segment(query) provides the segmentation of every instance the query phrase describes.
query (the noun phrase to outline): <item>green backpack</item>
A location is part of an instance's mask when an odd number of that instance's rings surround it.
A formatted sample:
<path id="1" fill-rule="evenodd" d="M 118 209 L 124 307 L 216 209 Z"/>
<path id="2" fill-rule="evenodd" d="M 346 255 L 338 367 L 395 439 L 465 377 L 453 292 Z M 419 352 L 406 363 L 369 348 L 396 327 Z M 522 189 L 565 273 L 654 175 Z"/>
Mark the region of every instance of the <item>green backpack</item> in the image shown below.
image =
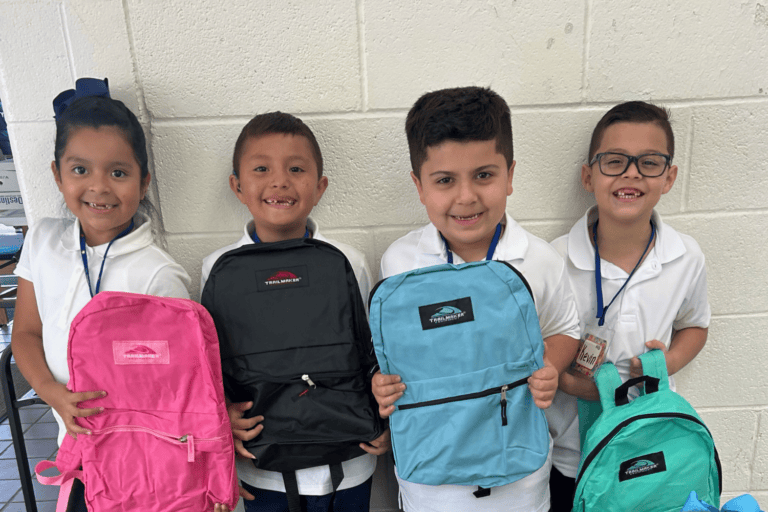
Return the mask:
<path id="1" fill-rule="evenodd" d="M 604 363 L 595 378 L 603 411 L 587 433 L 577 478 L 573 512 L 610 511 L 679 512 L 691 491 L 696 491 L 702 499 L 719 507 L 722 484 L 722 473 L 719 459 L 711 434 L 691 405 L 683 397 L 670 390 L 664 355 L 659 349 L 640 355 L 645 375 L 622 383 L 615 366 L 610 363 Z M 645 383 L 640 396 L 630 402 L 628 398 L 628 389 L 641 382 Z"/>

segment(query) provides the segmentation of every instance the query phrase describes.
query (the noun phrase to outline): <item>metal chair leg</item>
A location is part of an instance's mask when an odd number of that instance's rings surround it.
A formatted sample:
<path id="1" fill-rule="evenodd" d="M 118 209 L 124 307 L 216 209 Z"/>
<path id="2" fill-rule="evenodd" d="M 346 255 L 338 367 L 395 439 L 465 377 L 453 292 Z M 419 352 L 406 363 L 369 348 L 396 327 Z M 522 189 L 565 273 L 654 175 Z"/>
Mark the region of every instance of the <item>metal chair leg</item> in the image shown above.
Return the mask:
<path id="1" fill-rule="evenodd" d="M 0 370 L 2 374 L 2 389 L 8 415 L 8 419 L 20 477 L 23 496 L 27 512 L 37 512 L 31 473 L 28 463 L 27 454 L 19 412 L 20 408 L 30 405 L 44 403 L 38 397 L 32 398 L 17 400 L 11 370 L 11 361 L 12 355 L 11 346 L 8 346 L 3 352 L 0 358 Z"/>

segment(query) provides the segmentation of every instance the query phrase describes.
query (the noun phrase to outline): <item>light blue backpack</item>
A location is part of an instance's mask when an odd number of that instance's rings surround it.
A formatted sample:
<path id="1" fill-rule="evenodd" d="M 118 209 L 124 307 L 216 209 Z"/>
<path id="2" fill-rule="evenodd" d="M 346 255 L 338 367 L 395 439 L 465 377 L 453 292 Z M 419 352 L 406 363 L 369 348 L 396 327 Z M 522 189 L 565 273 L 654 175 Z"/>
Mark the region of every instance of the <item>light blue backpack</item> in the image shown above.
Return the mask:
<path id="1" fill-rule="evenodd" d="M 531 291 L 522 275 L 508 264 L 498 261 L 483 261 L 456 265 L 447 264 L 419 269 L 393 276 L 379 283 L 371 295 L 370 320 L 374 346 L 382 373 L 400 375 L 407 388 L 390 420 L 394 458 L 399 476 L 410 482 L 433 485 L 454 484 L 479 486 L 476 496 L 486 496 L 491 488 L 519 480 L 543 466 L 548 454 L 549 438 L 545 416 L 535 404 L 527 385 L 528 376 L 543 366 L 543 342 Z"/>

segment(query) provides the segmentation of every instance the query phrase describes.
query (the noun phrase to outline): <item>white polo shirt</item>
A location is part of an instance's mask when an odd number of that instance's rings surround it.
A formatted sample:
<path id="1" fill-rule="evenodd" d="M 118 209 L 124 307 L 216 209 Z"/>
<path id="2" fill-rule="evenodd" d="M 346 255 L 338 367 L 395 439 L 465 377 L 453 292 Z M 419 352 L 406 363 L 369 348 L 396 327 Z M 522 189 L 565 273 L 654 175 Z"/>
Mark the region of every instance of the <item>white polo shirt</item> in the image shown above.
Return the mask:
<path id="1" fill-rule="evenodd" d="M 68 383 L 67 349 L 70 323 L 91 298 L 80 252 L 80 224 L 76 219 L 46 218 L 36 223 L 26 235 L 20 260 L 15 270 L 16 275 L 33 283 L 37 305 L 43 328 L 43 346 L 48 367 L 56 380 L 64 384 Z M 190 282 L 188 275 L 171 257 L 154 244 L 149 218 L 137 214 L 135 221 L 137 225 L 132 232 L 114 242 L 108 252 L 101 281 L 100 291 L 120 291 L 169 297 L 190 298 L 187 289 Z M 104 254 L 108 243 L 94 247 L 85 246 L 92 285 L 96 286 Z M 63 439 L 66 431 L 60 416 L 54 410 L 54 415 L 59 425 L 59 444 Z"/>
<path id="2" fill-rule="evenodd" d="M 651 216 L 656 228 L 655 245 L 607 312 L 604 324 L 614 329 L 614 337 L 609 343 L 606 360 L 615 364 L 623 381 L 629 380 L 630 359 L 647 351 L 645 343 L 656 338 L 669 347 L 673 332 L 690 327 L 707 328 L 710 321 L 710 309 L 707 297 L 706 271 L 703 253 L 696 242 L 689 236 L 681 234 L 663 222 L 655 210 Z M 597 218 L 597 208 L 593 207 L 575 224 L 569 233 L 552 242 L 553 247 L 565 258 L 567 271 L 576 299 L 582 328 L 596 316 L 595 255 L 590 239 L 589 227 Z M 555 441 L 553 464 L 564 475 L 575 479 L 580 457 L 577 398 L 558 390 L 554 403 L 547 415 Z M 602 294 L 608 304 L 627 279 L 627 272 L 607 261 L 601 259 Z M 674 378 L 670 377 L 670 388 L 675 389 Z"/>
<path id="3" fill-rule="evenodd" d="M 371 288 L 370 272 L 363 254 L 349 245 L 325 238 L 319 231 L 318 224 L 311 219 L 307 219 L 307 227 L 313 238 L 333 245 L 343 252 L 350 263 L 358 282 L 359 288 L 365 303 Z M 238 476 L 241 480 L 256 488 L 285 493 L 282 473 L 257 469 L 249 459 L 238 456 L 236 460 Z M 296 471 L 299 495 L 320 496 L 333 493 L 329 466 L 325 465 Z M 338 490 L 347 489 L 358 486 L 370 478 L 376 468 L 377 456 L 368 453 L 341 463 L 345 475 Z M 252 237 L 254 229 L 252 220 L 244 226 L 244 234 L 238 241 L 212 253 L 203 260 L 201 278 L 201 294 L 213 266 L 220 256 L 227 252 L 247 244 L 254 243 Z"/>
<path id="4" fill-rule="evenodd" d="M 579 324 L 576 307 L 566 274 L 563 260 L 547 243 L 527 232 L 506 213 L 504 220 L 506 227 L 500 238 L 493 259 L 509 262 L 524 275 L 532 290 L 543 337 L 561 334 L 579 338 Z M 472 488 L 468 486 L 450 485 L 433 486 L 413 483 L 398 478 L 403 506 L 406 512 L 491 511 L 511 511 L 530 512 L 547 511 L 550 505 L 548 484 L 551 461 L 551 454 L 542 468 L 521 480 L 493 489 L 490 496 L 478 499 L 472 493 Z M 431 224 L 412 231 L 392 244 L 382 256 L 380 277 L 384 278 L 414 269 L 447 263 L 446 248 L 436 227 Z M 458 255 L 454 254 L 454 263 L 464 263 Z"/>

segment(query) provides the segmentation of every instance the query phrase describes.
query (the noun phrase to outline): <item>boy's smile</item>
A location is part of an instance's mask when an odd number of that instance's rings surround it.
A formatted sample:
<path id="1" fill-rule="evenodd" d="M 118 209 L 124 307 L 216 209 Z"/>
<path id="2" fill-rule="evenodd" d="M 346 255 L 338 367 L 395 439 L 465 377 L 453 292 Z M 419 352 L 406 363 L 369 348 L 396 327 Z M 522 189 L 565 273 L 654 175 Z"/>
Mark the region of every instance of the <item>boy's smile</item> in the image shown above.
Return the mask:
<path id="1" fill-rule="evenodd" d="M 66 205 L 78 219 L 89 246 L 101 245 L 110 241 L 128 226 L 146 192 L 149 182 L 149 175 L 142 181 L 140 167 L 135 157 L 133 149 L 119 129 L 106 126 L 99 128 L 81 127 L 72 132 L 60 161 L 59 170 L 52 161 L 52 168 L 57 185 L 65 200 Z"/>
<path id="2" fill-rule="evenodd" d="M 427 149 L 427 157 L 422 166 L 419 179 L 412 172 L 412 178 L 417 188 L 421 202 L 425 205 L 430 220 L 449 243 L 450 249 L 467 261 L 475 261 L 484 259 L 497 225 L 504 216 L 507 196 L 511 195 L 514 161 L 508 169 L 504 156 L 496 151 L 496 139 L 485 141 L 471 141 L 465 142 L 447 141 Z"/>
<path id="3" fill-rule="evenodd" d="M 256 138 L 250 138 L 245 142 L 238 171 L 239 176 L 230 175 L 230 187 L 241 202 L 247 206 L 254 220 L 254 224 L 258 237 L 264 242 L 269 242 L 303 237 L 307 219 L 312 209 L 320 200 L 328 184 L 327 178 L 318 176 L 317 166 L 309 143 L 305 137 L 279 133 L 269 133 Z"/>
<path id="4" fill-rule="evenodd" d="M 647 177 L 640 174 L 636 163 L 632 162 L 624 173 L 618 176 L 607 176 L 601 173 L 598 161 L 591 166 L 582 165 L 582 184 L 587 191 L 594 193 L 599 210 L 601 222 L 610 220 L 622 223 L 648 222 L 653 209 L 662 195 L 670 190 L 676 178 L 677 166 L 671 165 L 658 177 Z M 663 129 L 654 123 L 618 122 L 606 128 L 599 147 L 596 153 L 615 152 L 633 156 L 652 153 L 668 154 L 666 135 Z"/>

